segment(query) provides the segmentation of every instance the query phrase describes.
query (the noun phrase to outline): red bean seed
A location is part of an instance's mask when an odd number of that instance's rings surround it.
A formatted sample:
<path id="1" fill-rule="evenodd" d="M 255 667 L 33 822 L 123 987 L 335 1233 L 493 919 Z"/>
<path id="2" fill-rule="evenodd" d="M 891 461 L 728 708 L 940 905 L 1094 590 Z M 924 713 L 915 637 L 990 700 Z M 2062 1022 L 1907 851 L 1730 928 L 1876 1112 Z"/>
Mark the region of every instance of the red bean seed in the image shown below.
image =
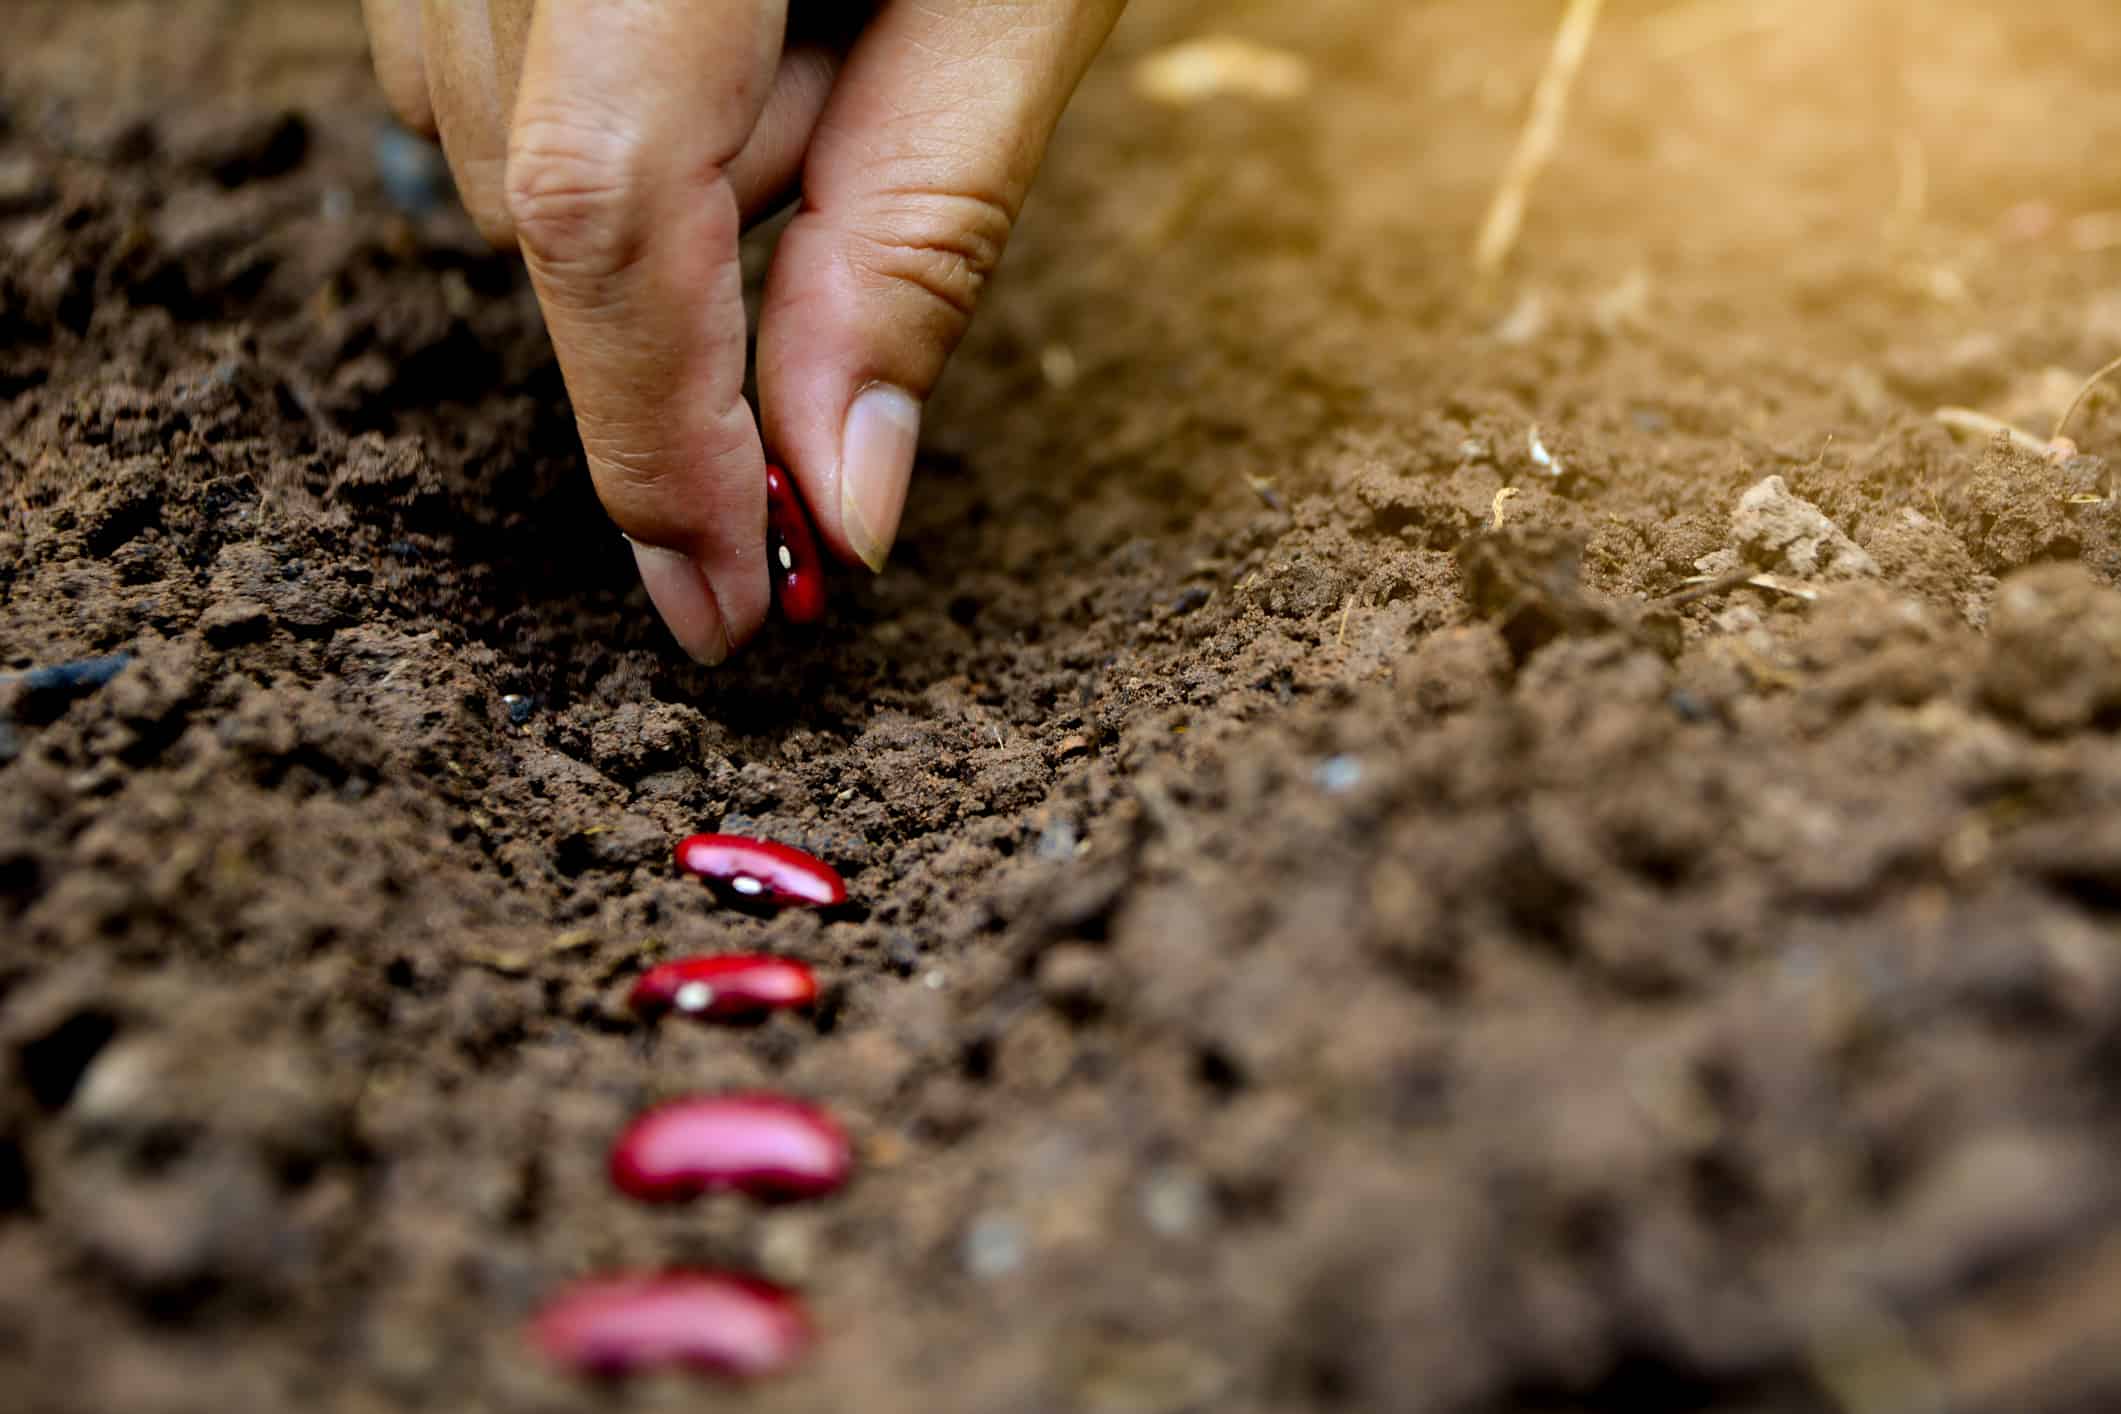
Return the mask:
<path id="1" fill-rule="evenodd" d="M 791 623 L 806 624 L 821 618 L 825 609 L 824 565 L 805 508 L 792 482 L 781 468 L 769 464 L 767 468 L 770 572 L 781 611 Z"/>
<path id="2" fill-rule="evenodd" d="M 820 1197 L 844 1185 L 852 1167 L 851 1147 L 842 1129 L 822 1111 L 796 1100 L 772 1094 L 733 1094 L 688 1098 L 664 1104 L 638 1117 L 618 1139 L 610 1159 L 611 1182 L 625 1194 L 646 1202 L 677 1202 L 711 1191 L 734 1191 L 771 1201 Z"/>
<path id="3" fill-rule="evenodd" d="M 701 834 L 686 838 L 676 848 L 677 864 L 742 902 L 767 902 L 779 906 L 801 905 L 830 908 L 846 901 L 844 880 L 828 865 L 808 854 L 784 845 L 729 835 Z"/>
<path id="4" fill-rule="evenodd" d="M 654 1017 L 670 1010 L 705 1021 L 754 1016 L 779 1008 L 803 1007 L 816 999 L 818 988 L 813 972 L 800 962 L 766 955 L 740 954 L 688 958 L 659 964 L 643 974 L 630 992 L 629 1006 L 642 1017 Z"/>
<path id="5" fill-rule="evenodd" d="M 546 1358 L 577 1373 L 614 1376 L 673 1366 L 742 1377 L 769 1375 L 788 1368 L 809 1344 L 812 1329 L 794 1295 L 752 1278 L 705 1272 L 674 1272 L 665 1274 L 604 1277 L 577 1282 L 546 1303 L 530 1325 L 531 1341 Z"/>

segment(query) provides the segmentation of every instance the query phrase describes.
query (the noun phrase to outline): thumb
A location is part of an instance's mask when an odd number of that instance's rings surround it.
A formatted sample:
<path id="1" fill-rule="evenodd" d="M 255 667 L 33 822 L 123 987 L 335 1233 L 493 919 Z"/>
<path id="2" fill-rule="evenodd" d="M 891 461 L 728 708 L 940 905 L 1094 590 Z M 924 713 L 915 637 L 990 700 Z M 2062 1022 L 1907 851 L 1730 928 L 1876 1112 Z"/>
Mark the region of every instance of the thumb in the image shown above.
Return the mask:
<path id="1" fill-rule="evenodd" d="M 769 275 L 760 317 L 757 358 L 761 412 L 767 442 L 785 458 L 828 543 L 840 554 L 880 570 L 895 537 L 913 464 L 921 410 L 996 264 L 1054 128 L 1080 77 L 1119 15 L 1125 0 L 889 0 L 852 50 L 816 131 L 803 174 L 804 205 L 784 232 Z"/>

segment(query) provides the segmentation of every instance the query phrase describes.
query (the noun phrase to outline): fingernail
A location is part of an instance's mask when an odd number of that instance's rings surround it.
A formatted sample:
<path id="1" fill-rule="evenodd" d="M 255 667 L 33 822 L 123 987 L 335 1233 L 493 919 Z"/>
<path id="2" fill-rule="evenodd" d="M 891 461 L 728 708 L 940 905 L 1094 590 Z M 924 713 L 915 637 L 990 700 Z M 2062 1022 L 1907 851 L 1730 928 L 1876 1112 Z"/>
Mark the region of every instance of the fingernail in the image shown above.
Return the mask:
<path id="1" fill-rule="evenodd" d="M 906 392 L 888 385 L 874 385 L 860 392 L 846 416 L 841 447 L 841 506 L 843 527 L 850 544 L 871 570 L 881 572 L 898 529 L 913 466 L 921 416 L 920 404 Z"/>
<path id="2" fill-rule="evenodd" d="M 643 585 L 672 635 L 690 656 L 705 666 L 715 666 L 726 659 L 731 649 L 723 619 L 707 580 L 697 563 L 684 554 L 630 540 Z"/>

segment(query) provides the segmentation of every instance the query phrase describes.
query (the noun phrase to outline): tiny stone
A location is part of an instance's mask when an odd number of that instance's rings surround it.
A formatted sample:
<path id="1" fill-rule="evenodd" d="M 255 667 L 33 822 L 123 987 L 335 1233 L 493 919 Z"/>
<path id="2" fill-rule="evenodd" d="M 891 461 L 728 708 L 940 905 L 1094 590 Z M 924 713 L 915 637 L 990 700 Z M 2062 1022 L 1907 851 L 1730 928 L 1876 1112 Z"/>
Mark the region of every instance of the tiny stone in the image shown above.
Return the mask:
<path id="1" fill-rule="evenodd" d="M 0 217 L 12 217 L 32 213 L 50 204 L 57 192 L 48 172 L 27 154 L 0 160 Z"/>
<path id="2" fill-rule="evenodd" d="M 893 969 L 902 977 L 910 977 L 916 968 L 920 955 L 920 946 L 910 935 L 903 933 L 893 933 L 886 945 L 885 954 Z"/>
<path id="3" fill-rule="evenodd" d="M 947 984 L 947 975 L 939 969 L 929 971 L 923 978 L 924 984 L 931 990 L 941 991 Z"/>
<path id="4" fill-rule="evenodd" d="M 819 1244 L 815 1230 L 803 1222 L 791 1218 L 769 1225 L 761 1242 L 760 1261 L 768 1277 L 785 1285 L 801 1285 L 813 1275 L 817 1262 Z"/>
<path id="5" fill-rule="evenodd" d="M 1079 837 L 1073 821 L 1063 818 L 1053 822 L 1042 831 L 1035 847 L 1038 858 L 1050 860 L 1070 860 L 1075 857 L 1079 843 Z"/>
<path id="6" fill-rule="evenodd" d="M 1040 354 L 1041 372 L 1048 384 L 1055 389 L 1064 391 L 1073 386 L 1079 375 L 1079 365 L 1074 353 L 1066 345 L 1053 344 L 1045 347 Z"/>
<path id="7" fill-rule="evenodd" d="M 970 1274 L 982 1279 L 992 1279 L 1007 1275 L 1021 1266 L 1025 1255 L 1025 1239 L 1021 1226 L 1015 1219 L 1004 1214 L 986 1214 L 976 1219 L 966 1233 L 963 1244 L 963 1261 Z"/>
<path id="8" fill-rule="evenodd" d="M 1351 790 L 1362 781 L 1364 773 L 1360 760 L 1348 755 L 1337 755 L 1321 762 L 1314 771 L 1314 780 L 1320 788 L 1331 794 L 1340 794 Z"/>
<path id="9" fill-rule="evenodd" d="M 372 154 L 379 181 L 390 201 L 402 212 L 415 216 L 423 215 L 447 201 L 453 189 L 446 163 L 440 148 L 392 124 L 379 129 Z"/>
<path id="10" fill-rule="evenodd" d="M 1163 1167 L 1151 1175 L 1142 1188 L 1141 1205 L 1144 1219 L 1157 1235 L 1171 1238 L 1187 1237 L 1198 1231 L 1209 1215 L 1210 1196 L 1198 1177 L 1183 1169 Z"/>
<path id="11" fill-rule="evenodd" d="M 1714 708 L 1698 695 L 1685 689 L 1675 689 L 1668 695 L 1667 704 L 1673 712 L 1683 720 L 1692 723 L 1710 722 L 1715 716 Z"/>

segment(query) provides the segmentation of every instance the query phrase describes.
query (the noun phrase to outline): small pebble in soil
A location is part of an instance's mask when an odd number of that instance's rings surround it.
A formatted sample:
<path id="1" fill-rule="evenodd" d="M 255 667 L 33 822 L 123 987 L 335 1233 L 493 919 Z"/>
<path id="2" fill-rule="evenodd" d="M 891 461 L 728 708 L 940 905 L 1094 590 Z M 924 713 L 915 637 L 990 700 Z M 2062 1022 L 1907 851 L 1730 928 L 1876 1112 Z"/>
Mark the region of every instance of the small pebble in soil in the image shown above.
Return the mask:
<path id="1" fill-rule="evenodd" d="M 793 624 L 807 624 L 821 618 L 825 609 L 824 564 L 806 511 L 792 482 L 780 467 L 767 465 L 768 551 L 776 598 L 783 614 Z"/>
<path id="2" fill-rule="evenodd" d="M 1182 1168 L 1164 1167 L 1151 1174 L 1143 1186 L 1140 1196 L 1142 1215 L 1150 1228 L 1160 1236 L 1176 1239 L 1191 1236 L 1199 1230 L 1209 1217 L 1211 1200 L 1208 1190 L 1198 1176 Z"/>
<path id="3" fill-rule="evenodd" d="M 1314 780 L 1320 788 L 1330 794 L 1343 794 L 1353 789 L 1362 782 L 1364 771 L 1359 759 L 1349 755 L 1337 755 L 1320 762 L 1314 771 Z"/>
<path id="4" fill-rule="evenodd" d="M 892 969 L 901 977 L 910 977 L 917 968 L 921 954 L 920 944 L 908 933 L 892 933 L 885 945 L 884 953 Z"/>
<path id="5" fill-rule="evenodd" d="M 688 837 L 676 847 L 678 867 L 703 879 L 731 901 L 756 905 L 834 907 L 847 901 L 845 883 L 834 869 L 807 853 L 785 845 L 728 834 L 701 834 Z"/>
<path id="6" fill-rule="evenodd" d="M 1009 1214 L 988 1213 L 978 1216 L 966 1231 L 962 1247 L 962 1260 L 967 1271 L 978 1279 L 989 1280 L 1009 1275 L 1023 1264 L 1027 1244 L 1022 1225 Z"/>
<path id="7" fill-rule="evenodd" d="M 779 1095 L 741 1093 L 687 1098 L 664 1104 L 637 1118 L 615 1143 L 610 1162 L 611 1182 L 624 1193 L 644 1202 L 677 1202 L 715 1191 L 731 1191 L 775 1201 L 822 1197 L 845 1185 L 852 1168 L 852 1148 L 843 1130 L 819 1108 Z"/>
<path id="8" fill-rule="evenodd" d="M 1080 839 L 1074 823 L 1063 817 L 1050 823 L 1040 834 L 1035 849 L 1039 858 L 1049 860 L 1071 860 L 1075 858 L 1080 844 Z"/>
<path id="9" fill-rule="evenodd" d="M 41 210 L 56 198 L 57 188 L 48 170 L 29 154 L 19 153 L 0 160 L 0 219 L 14 218 Z"/>
<path id="10" fill-rule="evenodd" d="M 535 698 L 528 695 L 511 693 L 503 696 L 501 700 L 505 707 L 511 724 L 519 726 L 526 724 L 535 713 L 537 704 Z"/>
<path id="11" fill-rule="evenodd" d="M 1676 716 L 1690 723 L 1702 723 L 1714 720 L 1715 710 L 1712 705 L 1697 694 L 1685 689 L 1675 689 L 1667 696 L 1667 704 Z"/>
<path id="12" fill-rule="evenodd" d="M 1208 603 L 1212 596 L 1212 591 L 1205 586 L 1193 585 L 1182 590 L 1172 603 L 1172 613 L 1181 616 L 1192 613 Z"/>
<path id="13" fill-rule="evenodd" d="M 672 1011 L 700 1020 L 720 1020 L 758 1016 L 775 1009 L 808 1006 L 819 995 L 815 976 L 807 966 L 793 960 L 758 954 L 733 954 L 687 958 L 656 965 L 643 974 L 630 993 L 629 1006 L 645 1019 Z"/>
<path id="14" fill-rule="evenodd" d="M 789 1368 L 811 1342 L 811 1327 L 794 1295 L 757 1279 L 710 1272 L 671 1272 L 662 1274 L 592 1278 L 569 1286 L 545 1304 L 529 1326 L 532 1343 L 548 1360 L 577 1373 L 610 1377 L 674 1367 L 740 1377 L 766 1376 Z"/>
<path id="15" fill-rule="evenodd" d="M 0 684 L 17 681 L 26 693 L 56 696 L 76 696 L 104 686 L 117 677 L 133 659 L 128 652 L 72 660 L 16 673 L 0 674 Z"/>
<path id="16" fill-rule="evenodd" d="M 391 203 L 406 215 L 422 216 L 438 208 L 450 199 L 454 190 L 442 149 L 391 123 L 379 128 L 372 148 L 372 158 L 378 179 Z"/>

